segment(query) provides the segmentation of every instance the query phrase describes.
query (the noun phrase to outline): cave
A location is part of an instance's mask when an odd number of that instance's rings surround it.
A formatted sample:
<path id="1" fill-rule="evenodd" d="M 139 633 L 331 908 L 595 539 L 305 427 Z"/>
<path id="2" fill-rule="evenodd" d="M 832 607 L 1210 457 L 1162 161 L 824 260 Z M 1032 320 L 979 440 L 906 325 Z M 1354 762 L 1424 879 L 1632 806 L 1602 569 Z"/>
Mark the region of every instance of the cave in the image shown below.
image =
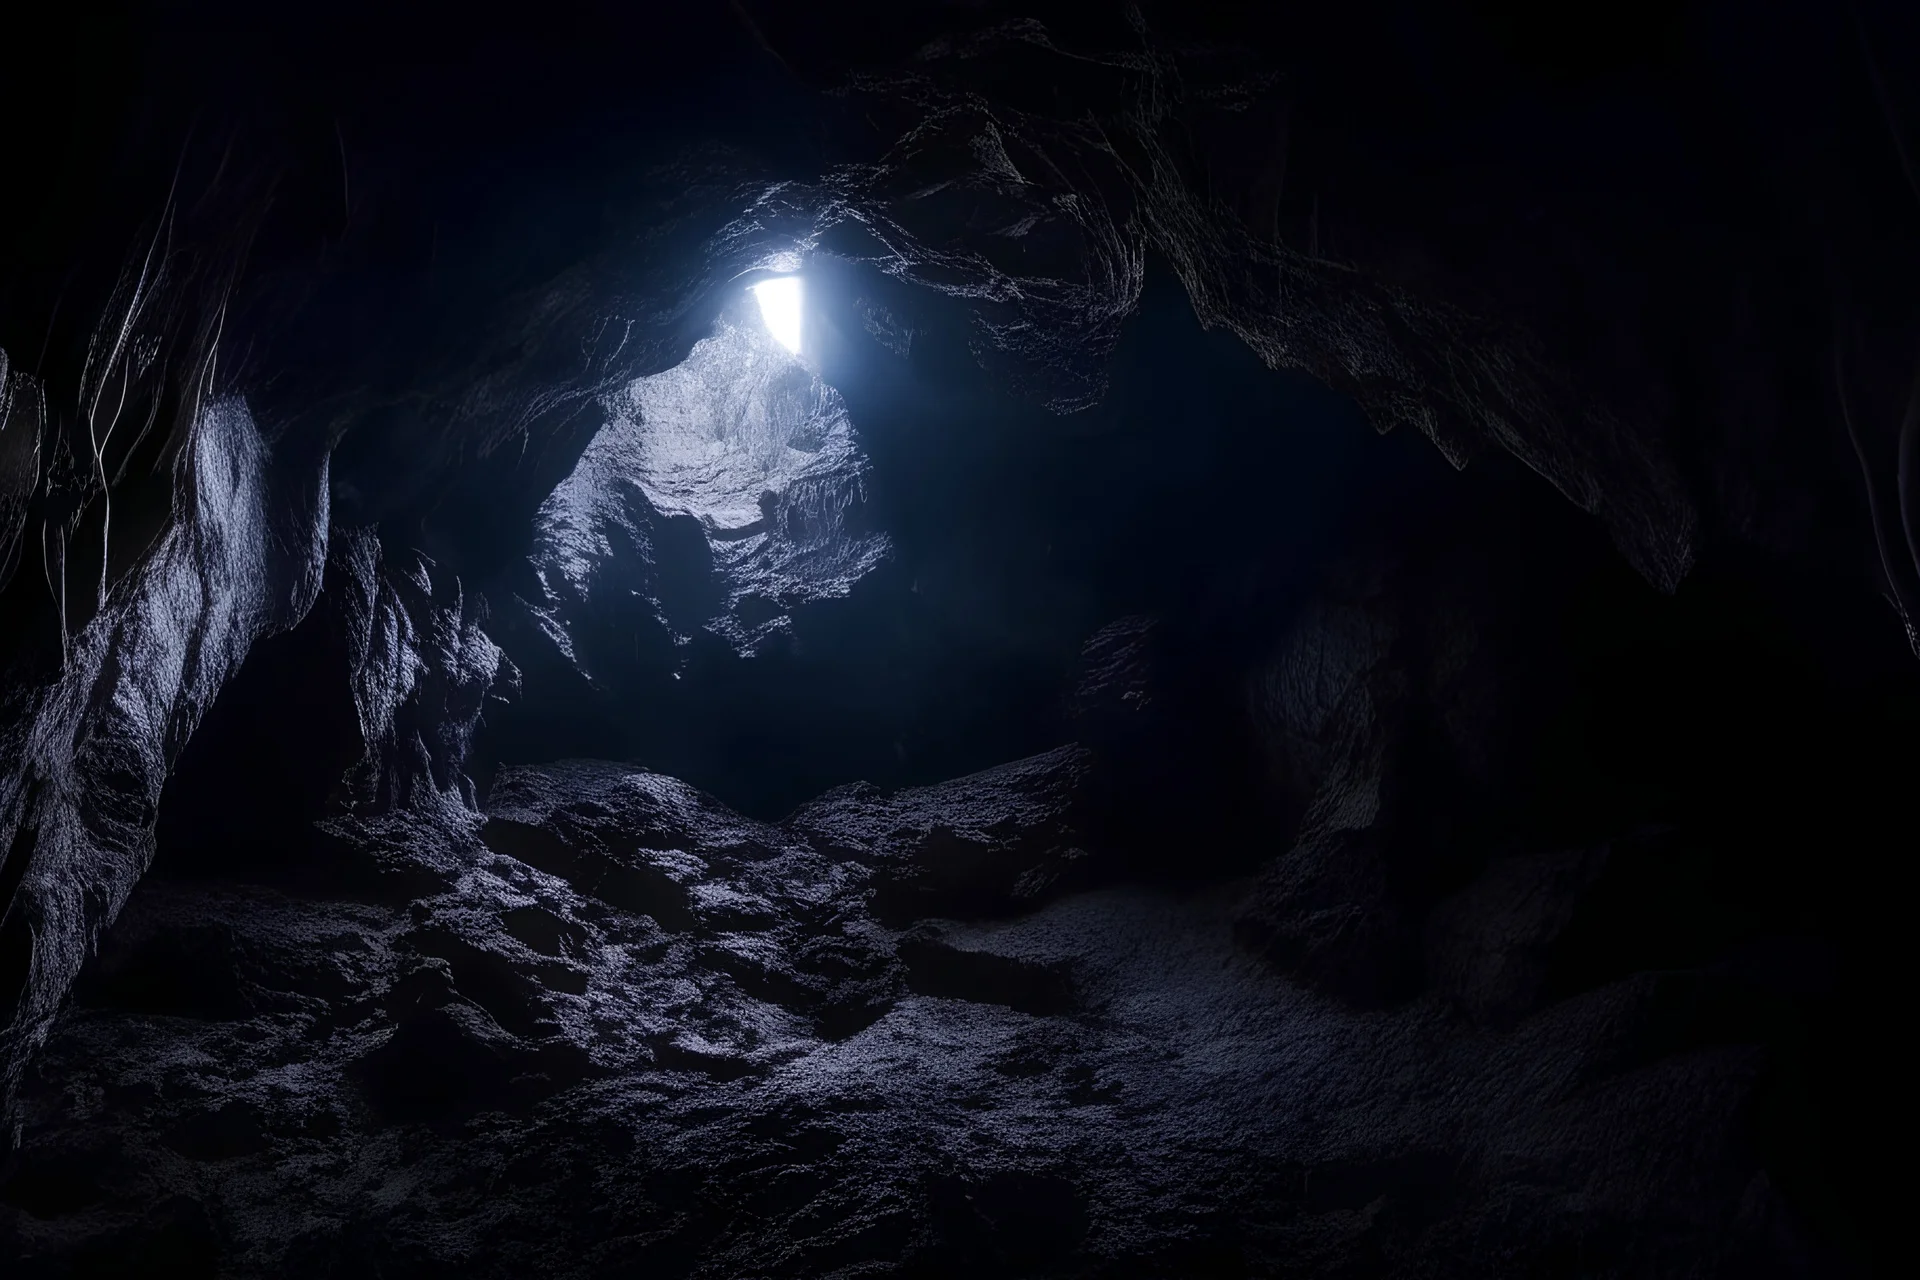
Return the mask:
<path id="1" fill-rule="evenodd" d="M 517 12 L 345 4 L 305 16 L 220 0 L 125 0 L 5 44 L 0 257 L 0 1255 L 10 1276 L 1119 1277 L 1873 1277 L 1900 1265 L 1904 894 L 1920 738 L 1920 22 L 1893 0 L 1530 7 L 1481 0 L 1272 5 L 730 0 L 666 8 L 564 0 Z"/>

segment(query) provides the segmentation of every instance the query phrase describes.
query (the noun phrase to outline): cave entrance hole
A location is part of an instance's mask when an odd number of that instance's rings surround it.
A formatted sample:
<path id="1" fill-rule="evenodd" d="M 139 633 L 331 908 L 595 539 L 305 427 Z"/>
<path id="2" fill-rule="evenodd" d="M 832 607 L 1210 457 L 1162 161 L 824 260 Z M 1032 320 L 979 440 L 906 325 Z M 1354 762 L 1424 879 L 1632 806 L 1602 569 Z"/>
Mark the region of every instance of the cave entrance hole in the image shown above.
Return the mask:
<path id="1" fill-rule="evenodd" d="M 941 780 L 1055 747 L 1074 733 L 1064 714 L 1085 640 L 1128 613 L 1160 614 L 1213 643 L 1238 627 L 1262 633 L 1368 510 L 1449 471 L 1421 441 L 1376 435 L 1347 398 L 1305 378 L 1274 374 L 1233 334 L 1203 330 L 1173 270 L 1157 262 L 1113 356 L 1110 393 L 1094 406 L 1065 416 L 1043 407 L 979 352 L 979 328 L 967 303 L 824 255 L 807 263 L 802 357 L 776 338 L 753 288 L 741 289 L 681 365 L 625 386 L 607 400 L 608 424 L 541 508 L 533 544 L 540 616 L 508 650 L 527 674 L 525 702 L 495 717 L 484 744 L 508 764 L 590 754 L 628 757 L 692 782 L 750 815 L 776 818 L 827 787 L 862 779 L 887 788 Z"/>

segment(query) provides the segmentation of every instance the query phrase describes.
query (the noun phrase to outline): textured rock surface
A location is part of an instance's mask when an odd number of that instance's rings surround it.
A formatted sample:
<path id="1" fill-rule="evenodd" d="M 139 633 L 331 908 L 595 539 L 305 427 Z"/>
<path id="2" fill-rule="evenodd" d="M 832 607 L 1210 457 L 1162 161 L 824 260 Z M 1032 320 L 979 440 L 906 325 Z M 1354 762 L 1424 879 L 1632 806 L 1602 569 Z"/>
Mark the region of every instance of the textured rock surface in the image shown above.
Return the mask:
<path id="1" fill-rule="evenodd" d="M 540 627 L 588 679 L 616 685 L 647 665 L 670 666 L 693 632 L 710 628 L 743 654 L 753 654 L 776 633 L 791 630 L 791 610 L 812 601 L 844 596 L 885 556 L 888 541 L 864 519 L 866 467 L 839 395 L 773 340 L 742 298 L 679 366 L 629 384 L 608 399 L 608 419 L 569 476 L 542 505 L 536 521 L 533 560 L 543 596 L 534 604 Z"/>
<path id="2" fill-rule="evenodd" d="M 895 920 L 959 912 L 988 913 L 1031 905 L 1080 873 L 1090 857 L 1082 845 L 1091 822 L 1095 763 L 1083 748 L 1067 747 L 1030 760 L 1012 763 L 954 782 L 886 795 L 863 783 L 839 789 L 796 811 L 787 824 L 826 851 L 874 866 L 876 878 L 875 910 Z"/>
<path id="3" fill-rule="evenodd" d="M 45 688 L 19 690 L 0 731 L 0 829 L 0 1098 L 3 1112 L 28 1058 L 44 1039 L 74 977 L 149 865 L 159 795 L 174 758 L 257 637 L 299 621 L 319 592 L 326 552 L 326 469 L 277 464 L 243 403 L 223 400 L 209 405 L 190 434 L 190 453 L 176 474 L 175 519 L 136 570 L 103 595 L 96 616 L 64 645 L 58 673 Z"/>
<path id="4" fill-rule="evenodd" d="M 346 783 L 361 808 L 382 811 L 450 804 L 470 810 L 477 804 L 473 783 L 463 772 L 488 700 L 509 700 L 518 690 L 519 672 L 481 628 L 489 613 L 484 597 L 467 595 L 457 577 L 442 572 L 416 551 L 405 569 L 390 568 L 374 530 L 336 529 L 324 589 L 329 622 L 341 637 L 363 755 Z"/>
<path id="5" fill-rule="evenodd" d="M 484 817 L 444 809 L 330 823 L 331 892 L 154 878 L 141 888 L 38 1063 L 26 1097 L 24 1140 L 0 1188 L 0 1245 L 20 1276 L 164 1263 L 237 1275 L 443 1274 L 954 1275 L 1738 1274 L 1795 1273 L 1776 1196 L 1736 1140 L 1759 1063 L 1748 1049 L 1673 1047 L 1660 1019 L 1695 979 L 1643 977 L 1556 1001 L 1507 1031 L 1479 1030 L 1436 997 L 1366 1014 L 1308 992 L 1235 947 L 1236 882 L 1194 894 L 1115 886 L 1029 896 L 1018 919 L 981 919 L 964 902 L 1003 902 L 1014 866 L 1066 839 L 1060 805 L 1083 775 L 1079 755 L 1067 751 L 913 794 L 824 796 L 784 829 L 746 821 L 672 779 L 607 764 L 579 762 L 503 773 Z M 892 877 L 929 916 L 876 920 L 871 892 Z M 1469 969 L 1536 939 L 1480 935 Z"/>
<path id="6" fill-rule="evenodd" d="M 926 45 L 905 69 L 858 78 L 853 91 L 913 123 L 880 166 L 837 180 L 850 199 L 832 206 L 824 246 L 879 244 L 892 274 L 979 301 L 983 349 L 999 356 L 993 372 L 1036 385 L 1061 409 L 1082 406 L 1100 395 L 1118 328 L 1138 299 L 1149 251 L 1172 262 L 1204 323 L 1229 328 L 1273 367 L 1303 370 L 1354 396 L 1382 432 L 1403 424 L 1424 432 L 1457 467 L 1488 446 L 1507 449 L 1605 522 L 1635 566 L 1665 588 L 1677 584 L 1695 557 L 1698 519 L 1670 451 L 1649 414 L 1617 412 L 1574 384 L 1518 334 L 1442 299 L 1381 280 L 1306 245 L 1285 242 L 1196 186 L 1178 134 L 1195 113 L 1244 111 L 1274 87 L 1272 72 L 1225 57 L 1178 58 L 1137 15 L 1081 44 L 1033 21 L 1012 21 Z M 1050 104 L 986 96 L 975 85 L 1021 81 L 1072 84 Z"/>

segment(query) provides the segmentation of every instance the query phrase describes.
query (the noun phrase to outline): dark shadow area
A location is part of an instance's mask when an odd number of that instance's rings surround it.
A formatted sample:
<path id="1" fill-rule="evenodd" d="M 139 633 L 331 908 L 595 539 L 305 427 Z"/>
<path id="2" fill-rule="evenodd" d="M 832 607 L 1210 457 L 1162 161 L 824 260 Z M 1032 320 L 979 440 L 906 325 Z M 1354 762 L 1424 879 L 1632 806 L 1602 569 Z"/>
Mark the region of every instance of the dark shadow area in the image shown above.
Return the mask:
<path id="1" fill-rule="evenodd" d="M 342 779 L 364 748 L 347 676 L 348 652 L 326 610 L 318 609 L 291 632 L 260 642 L 210 709 L 175 766 L 162 794 L 156 833 L 158 874 L 172 879 L 228 878 L 293 888 L 308 878 L 328 882 L 313 825 L 340 796 Z"/>

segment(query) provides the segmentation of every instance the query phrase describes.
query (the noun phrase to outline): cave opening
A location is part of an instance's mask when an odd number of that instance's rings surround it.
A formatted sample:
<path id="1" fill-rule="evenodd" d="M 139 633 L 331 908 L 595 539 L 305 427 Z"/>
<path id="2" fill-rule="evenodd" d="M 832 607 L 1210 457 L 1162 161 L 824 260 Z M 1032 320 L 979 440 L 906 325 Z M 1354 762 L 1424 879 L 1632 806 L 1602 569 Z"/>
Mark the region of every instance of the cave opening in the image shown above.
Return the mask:
<path id="1" fill-rule="evenodd" d="M 751 287 L 759 306 L 762 318 L 773 337 L 792 354 L 800 355 L 803 345 L 804 286 L 800 276 L 774 277 Z"/>
<path id="2" fill-rule="evenodd" d="M 1071 676 L 1082 641 L 1104 618 L 1159 611 L 1178 619 L 1189 645 L 1247 646 L 1246 620 L 1284 609 L 1350 528 L 1439 482 L 1447 469 L 1416 441 L 1368 432 L 1350 403 L 1306 381 L 1274 375 L 1229 335 L 1205 332 L 1169 268 L 1157 263 L 1115 358 L 1115 388 L 1100 404 L 1064 419 L 1023 401 L 974 367 L 966 322 L 949 301 L 887 294 L 895 310 L 875 319 L 871 273 L 824 258 L 809 269 L 819 373 L 763 342 L 742 315 L 723 311 L 686 363 L 620 392 L 609 424 L 542 510 L 535 572 L 517 592 L 546 605 L 542 617 L 503 617 L 501 641 L 524 670 L 557 674 L 490 716 L 480 732 L 507 764 L 579 753 L 627 756 L 695 782 L 746 812 L 773 820 L 827 787 L 862 779 L 887 787 L 929 782 L 1058 745 L 1072 736 L 1060 687 Z M 730 472 L 710 434 L 724 420 L 739 450 Z M 566 668 L 578 663 L 610 697 L 597 700 Z M 566 557 L 589 545 L 604 557 L 597 569 Z M 604 504 L 620 492 L 641 498 L 609 516 Z M 790 433 L 773 462 L 770 431 Z M 1190 369 L 1171 384 L 1154 369 Z M 564 630 L 570 657 L 548 647 Z"/>

